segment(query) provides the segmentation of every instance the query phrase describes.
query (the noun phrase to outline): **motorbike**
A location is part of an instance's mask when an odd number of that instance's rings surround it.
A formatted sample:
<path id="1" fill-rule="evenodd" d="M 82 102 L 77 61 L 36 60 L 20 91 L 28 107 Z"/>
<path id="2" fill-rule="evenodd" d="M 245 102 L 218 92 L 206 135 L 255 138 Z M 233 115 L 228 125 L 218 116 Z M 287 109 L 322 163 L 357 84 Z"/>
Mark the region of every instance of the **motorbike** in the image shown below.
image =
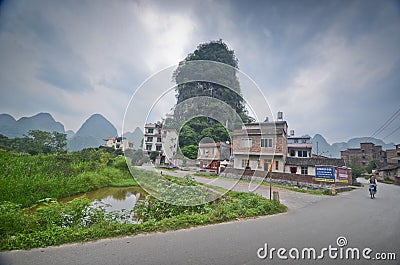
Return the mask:
<path id="1" fill-rule="evenodd" d="M 370 183 L 369 186 L 369 191 L 371 199 L 375 198 L 376 190 L 376 184 Z"/>

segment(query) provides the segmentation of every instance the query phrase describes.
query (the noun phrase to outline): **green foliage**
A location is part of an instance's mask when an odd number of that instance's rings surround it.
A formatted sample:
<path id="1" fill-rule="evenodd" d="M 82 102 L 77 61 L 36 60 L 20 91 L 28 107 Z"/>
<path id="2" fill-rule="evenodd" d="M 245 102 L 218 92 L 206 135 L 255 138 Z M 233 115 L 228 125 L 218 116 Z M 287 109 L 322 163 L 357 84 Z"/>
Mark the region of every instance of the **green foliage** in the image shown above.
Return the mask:
<path id="1" fill-rule="evenodd" d="M 60 133 L 55 131 L 51 133 L 51 132 L 36 130 L 32 130 L 22 138 L 16 138 L 10 139 L 0 134 L 0 147 L 6 150 L 12 151 L 25 152 L 33 155 L 38 154 L 64 153 L 66 152 L 67 138 L 67 134 Z"/>
<path id="2" fill-rule="evenodd" d="M 174 73 L 173 77 L 178 85 L 176 89 L 177 105 L 185 105 L 180 103 L 192 98 L 209 97 L 217 99 L 227 104 L 233 113 L 224 113 L 224 122 L 228 119 L 229 125 L 234 127 L 242 122 L 249 122 L 253 120 L 247 113 L 241 93 L 239 81 L 236 74 L 236 69 L 238 69 L 238 61 L 234 53 L 222 40 L 200 44 L 195 51 L 187 56 L 184 61 L 180 62 L 179 66 Z M 215 116 L 203 117 L 196 117 L 184 125 L 179 135 L 179 141 L 180 147 L 191 145 L 197 145 L 200 140 L 206 136 L 211 137 L 216 141 L 226 141 L 230 140 L 226 128 L 211 117 L 221 117 L 221 104 L 206 101 L 202 103 L 197 102 L 198 106 L 189 108 L 183 107 L 181 108 L 177 107 L 174 111 L 174 120 L 184 120 L 188 117 L 194 117 L 193 113 L 198 115 L 198 108 L 206 107 Z M 192 69 L 192 61 L 205 60 L 223 63 L 231 66 L 232 68 L 219 64 L 204 66 L 204 69 Z M 216 83 L 204 81 L 192 81 L 188 82 L 188 80 L 208 80 L 212 76 Z M 167 120 L 170 126 L 173 121 Z"/>
<path id="3" fill-rule="evenodd" d="M 80 241 L 84 241 L 114 236 L 129 235 L 146 232 L 172 230 L 226 221 L 234 219 L 277 213 L 286 211 L 286 207 L 274 201 L 270 201 L 258 195 L 249 193 L 229 192 L 219 200 L 196 206 L 178 206 L 165 203 L 149 196 L 144 200 L 137 203 L 135 210 L 136 217 L 141 219 L 141 223 L 126 223 L 126 213 L 117 214 L 113 213 L 107 214 L 99 207 L 93 207 L 87 197 L 80 197 L 68 203 L 49 202 L 40 206 L 36 211 L 29 211 L 16 204 L 9 202 L 0 202 L 0 250 L 27 249 Z M 184 178 L 176 181 L 189 185 L 197 185 L 189 175 Z"/>
<path id="4" fill-rule="evenodd" d="M 149 157 L 151 161 L 152 159 L 153 163 L 159 156 L 161 154 L 157 151 L 153 151 L 151 153 L 150 151 Z"/>
<path id="5" fill-rule="evenodd" d="M 198 117 L 190 120 L 182 127 L 179 133 L 179 145 L 182 149 L 187 146 L 192 145 L 197 147 L 200 141 L 204 138 L 208 137 L 214 140 L 214 142 L 222 142 L 231 141 L 229 133 L 225 127 L 221 124 L 210 119 L 203 117 Z M 189 156 L 182 150 L 183 154 L 187 157 L 193 159 L 197 158 L 197 150 L 196 153 L 196 158 L 191 158 L 195 156 Z"/>
<path id="6" fill-rule="evenodd" d="M 180 149 L 185 157 L 192 159 L 197 159 L 198 151 L 198 146 L 194 145 L 187 145 Z"/>
<path id="7" fill-rule="evenodd" d="M 93 202 L 84 196 L 75 199 L 68 203 L 59 203 L 55 199 L 105 186 L 127 183 L 135 184 L 127 168 L 124 158 L 113 153 L 104 150 L 88 149 L 80 152 L 63 154 L 37 155 L 33 156 L 16 154 L 0 150 L 0 250 L 27 249 L 80 241 L 84 241 L 113 236 L 130 235 L 144 232 L 159 231 L 164 231 L 231 220 L 235 218 L 277 213 L 286 210 L 285 206 L 250 193 L 243 194 L 234 192 L 230 192 L 221 198 L 209 203 L 204 203 L 194 206 L 181 206 L 169 204 L 150 196 L 136 204 L 135 212 L 137 218 L 142 219 L 141 223 L 128 223 L 131 212 L 111 213 L 106 213 L 102 205 L 93 206 Z M 204 186 L 197 184 L 191 176 L 187 175 L 183 178 L 176 178 L 165 176 L 168 180 L 168 185 L 159 193 L 164 196 L 181 194 L 183 187 L 189 187 L 189 193 Z M 142 171 L 132 167 L 132 172 L 137 175 L 141 175 L 153 181 L 152 177 L 159 174 L 154 172 Z M 207 199 L 208 193 L 198 199 L 202 202 Z M 187 198 L 189 194 L 184 194 L 183 198 Z M 32 208 L 23 208 L 28 206 Z"/>
<path id="8" fill-rule="evenodd" d="M 150 161 L 149 157 L 145 156 L 142 150 L 141 149 L 134 151 L 130 149 L 129 149 L 125 151 L 125 156 L 129 158 L 131 161 L 131 165 L 136 166 L 141 166 L 142 164 Z"/>
<path id="9" fill-rule="evenodd" d="M 368 165 L 365 168 L 365 169 L 367 172 L 367 173 L 371 174 L 373 169 L 376 169 L 377 168 L 377 164 L 378 160 L 373 160 L 371 161 L 370 161 Z"/>
<path id="10" fill-rule="evenodd" d="M 366 170 L 364 168 L 350 165 L 350 167 L 352 170 L 352 177 L 353 183 L 355 183 L 357 178 L 362 177 L 362 174 L 366 172 Z"/>
<path id="11" fill-rule="evenodd" d="M 101 151 L 103 150 L 87 149 L 80 152 L 76 152 L 64 154 L 36 155 L 34 156 L 15 154 L 0 150 L 0 201 L 6 201 L 10 200 L 25 207 L 33 205 L 38 201 L 45 198 L 60 198 L 106 186 L 113 185 L 118 185 L 121 183 L 132 185 L 136 184 L 129 172 L 123 157 L 113 157 L 112 154 Z"/>

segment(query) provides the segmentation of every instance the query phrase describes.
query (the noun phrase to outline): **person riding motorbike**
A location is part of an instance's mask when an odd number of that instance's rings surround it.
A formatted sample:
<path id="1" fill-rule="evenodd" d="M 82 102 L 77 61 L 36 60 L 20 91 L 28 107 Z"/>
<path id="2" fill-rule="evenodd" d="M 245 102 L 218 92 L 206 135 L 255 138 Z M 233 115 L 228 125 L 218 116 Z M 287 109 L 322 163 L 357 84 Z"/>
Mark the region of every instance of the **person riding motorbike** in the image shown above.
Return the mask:
<path id="1" fill-rule="evenodd" d="M 370 184 L 374 184 L 374 191 L 376 194 L 377 188 L 377 181 L 375 176 L 374 175 L 370 177 L 369 182 Z"/>

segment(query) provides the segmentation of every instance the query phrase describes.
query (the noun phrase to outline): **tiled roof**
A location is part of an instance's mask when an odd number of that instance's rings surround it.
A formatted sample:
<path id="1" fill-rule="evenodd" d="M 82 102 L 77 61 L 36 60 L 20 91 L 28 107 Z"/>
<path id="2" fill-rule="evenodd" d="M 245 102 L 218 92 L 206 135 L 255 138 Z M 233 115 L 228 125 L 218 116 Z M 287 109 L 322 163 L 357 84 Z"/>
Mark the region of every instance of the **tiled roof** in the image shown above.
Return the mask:
<path id="1" fill-rule="evenodd" d="M 291 157 L 287 157 L 286 163 L 287 165 L 306 166 L 326 165 L 337 166 L 342 167 L 340 166 L 345 166 L 344 160 L 342 159 L 328 158 L 317 157 L 319 158 L 303 158 Z"/>
<path id="2" fill-rule="evenodd" d="M 400 163 L 399 165 L 388 165 L 382 168 L 378 169 L 378 171 L 387 171 L 396 169 L 400 167 Z"/>

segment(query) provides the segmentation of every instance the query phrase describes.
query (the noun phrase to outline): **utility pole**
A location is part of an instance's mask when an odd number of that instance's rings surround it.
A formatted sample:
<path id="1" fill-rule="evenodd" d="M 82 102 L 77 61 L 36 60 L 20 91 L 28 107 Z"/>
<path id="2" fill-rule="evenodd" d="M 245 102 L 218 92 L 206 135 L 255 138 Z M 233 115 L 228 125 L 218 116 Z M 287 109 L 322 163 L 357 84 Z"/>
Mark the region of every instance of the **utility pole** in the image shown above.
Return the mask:
<path id="1" fill-rule="evenodd" d="M 272 200 L 272 180 L 271 173 L 273 164 L 273 160 L 271 160 L 271 163 L 268 169 L 267 178 L 269 174 L 269 185 L 270 183 L 269 188 L 270 188 L 269 191 L 269 199 Z"/>

